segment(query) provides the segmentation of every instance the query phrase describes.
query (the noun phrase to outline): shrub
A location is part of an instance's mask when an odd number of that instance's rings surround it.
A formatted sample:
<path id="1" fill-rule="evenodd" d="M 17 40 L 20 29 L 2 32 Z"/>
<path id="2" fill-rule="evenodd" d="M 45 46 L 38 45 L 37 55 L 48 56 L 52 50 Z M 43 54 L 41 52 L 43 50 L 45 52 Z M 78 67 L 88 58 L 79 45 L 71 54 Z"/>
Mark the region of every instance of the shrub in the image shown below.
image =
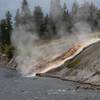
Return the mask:
<path id="1" fill-rule="evenodd" d="M 4 44 L 6 45 L 0 45 L 0 52 L 7 55 L 9 57 L 7 58 L 12 58 L 13 57 L 14 47 L 10 46 L 12 45 Z"/>

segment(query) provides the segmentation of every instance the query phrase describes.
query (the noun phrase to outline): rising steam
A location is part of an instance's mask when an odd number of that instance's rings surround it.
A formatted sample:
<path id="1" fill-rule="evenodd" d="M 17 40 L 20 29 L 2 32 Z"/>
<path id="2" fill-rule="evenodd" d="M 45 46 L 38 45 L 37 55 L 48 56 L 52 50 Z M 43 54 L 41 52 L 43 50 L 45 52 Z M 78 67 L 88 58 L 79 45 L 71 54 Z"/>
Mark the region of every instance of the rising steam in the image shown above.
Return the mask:
<path id="1" fill-rule="evenodd" d="M 74 28 L 72 29 L 73 33 L 68 34 L 62 33 L 66 30 L 63 30 L 63 28 L 59 29 L 58 33 L 60 34 L 60 38 L 50 40 L 45 42 L 41 40 L 39 40 L 37 33 L 31 33 L 26 31 L 26 26 L 20 26 L 15 28 L 14 30 L 11 38 L 13 46 L 16 48 L 15 55 L 17 64 L 18 64 L 17 70 L 23 74 L 24 76 L 27 75 L 38 73 L 36 71 L 37 66 L 45 65 L 46 62 L 50 61 L 55 58 L 62 54 L 63 53 L 69 50 L 75 44 L 85 42 L 91 38 L 91 37 L 90 33 L 92 32 L 90 26 L 90 25 L 83 21 L 79 21 L 81 22 L 77 22 L 74 24 Z"/>
<path id="2" fill-rule="evenodd" d="M 18 65 L 17 70 L 21 72 L 24 75 L 28 75 L 32 70 L 32 73 L 36 73 L 35 71 L 36 67 L 40 64 L 42 64 L 51 60 L 55 58 L 68 50 L 76 43 L 82 42 L 88 40 L 89 38 L 89 36 L 87 32 L 86 34 L 88 28 L 90 32 L 90 27 L 87 27 L 86 22 L 85 25 L 86 27 L 83 28 L 84 24 L 83 25 L 81 24 L 79 23 L 75 25 L 76 26 L 74 27 L 78 29 L 78 25 L 80 26 L 79 29 L 79 33 L 74 33 L 70 35 L 65 35 L 61 37 L 58 39 L 53 40 L 48 42 L 49 43 L 41 43 L 42 41 L 41 42 L 36 34 L 32 34 L 28 32 L 27 33 L 24 26 L 17 27 L 13 32 L 11 40 L 12 38 L 12 44 L 15 46 L 16 50 L 15 54 L 16 58 L 16 61 Z M 81 26 L 82 25 L 82 29 L 80 28 Z"/>

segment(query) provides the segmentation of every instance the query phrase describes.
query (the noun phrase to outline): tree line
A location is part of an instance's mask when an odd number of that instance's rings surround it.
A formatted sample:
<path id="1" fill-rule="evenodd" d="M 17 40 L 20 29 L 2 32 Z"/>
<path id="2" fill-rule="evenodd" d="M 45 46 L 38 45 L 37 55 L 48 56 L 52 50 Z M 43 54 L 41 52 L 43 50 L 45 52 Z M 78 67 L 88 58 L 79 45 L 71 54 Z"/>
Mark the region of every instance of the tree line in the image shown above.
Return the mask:
<path id="1" fill-rule="evenodd" d="M 51 5 L 55 6 L 57 9 L 55 10 L 55 9 L 51 10 L 51 12 L 47 14 L 44 14 L 41 7 L 40 6 L 36 6 L 32 14 L 28 4 L 27 0 L 23 0 L 22 5 L 20 9 L 17 9 L 16 14 L 14 21 L 12 19 L 12 15 L 9 10 L 6 12 L 6 16 L 5 18 L 0 20 L 0 45 L 11 45 L 11 41 L 10 39 L 13 29 L 20 26 L 25 26 L 26 31 L 33 33 L 31 34 L 36 34 L 38 35 L 40 39 L 49 39 L 54 38 L 60 35 L 61 32 L 67 34 L 73 34 L 73 30 L 75 23 L 83 21 L 89 24 L 92 31 L 99 31 L 100 29 L 100 9 L 97 8 L 93 3 L 89 3 L 87 2 L 80 6 L 77 2 L 74 2 L 71 10 L 69 11 L 65 3 L 64 3 L 63 7 L 58 5 L 60 5 L 60 1 L 59 4 L 57 5 L 56 3 Z M 53 12 L 53 16 L 52 14 L 49 14 Z M 57 13 L 57 12 L 59 12 L 58 16 Z M 54 18 L 55 16 L 56 14 L 56 18 Z M 60 11 L 57 10 L 59 9 Z M 77 33 L 77 30 L 76 31 Z"/>
<path id="2" fill-rule="evenodd" d="M 26 31 L 28 31 L 34 34 L 35 32 L 40 38 L 41 39 L 46 39 L 55 37 L 59 35 L 60 33 L 61 32 L 66 34 L 71 33 L 73 33 L 74 25 L 78 22 L 86 22 L 90 27 L 92 31 L 95 31 L 100 29 L 100 11 L 93 3 L 93 2 L 90 3 L 86 2 L 82 5 L 81 6 L 76 2 L 73 3 L 72 9 L 73 10 L 69 11 L 66 5 L 66 3 L 64 3 L 63 7 L 61 6 L 60 1 L 61 0 L 54 0 L 57 2 L 51 2 L 52 8 L 55 8 L 49 11 L 51 12 L 45 15 L 43 12 L 41 7 L 40 6 L 36 6 L 32 14 L 31 11 L 29 8 L 28 2 L 25 0 L 23 0 L 21 10 L 21 12 L 18 8 L 15 18 L 15 23 L 16 27 L 22 25 L 20 26 L 24 25 L 25 26 L 26 24 Z M 59 15 L 58 13 L 59 11 Z M 56 11 L 55 9 L 56 8 Z M 77 30 L 76 31 L 77 33 Z"/>

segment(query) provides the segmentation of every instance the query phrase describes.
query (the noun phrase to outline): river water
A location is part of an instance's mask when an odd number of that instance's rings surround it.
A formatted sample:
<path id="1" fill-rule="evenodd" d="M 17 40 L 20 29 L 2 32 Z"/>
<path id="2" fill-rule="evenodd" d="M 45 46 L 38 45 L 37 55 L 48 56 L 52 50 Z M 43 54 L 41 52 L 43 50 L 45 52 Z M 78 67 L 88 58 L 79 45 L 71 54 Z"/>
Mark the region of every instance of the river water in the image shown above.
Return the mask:
<path id="1" fill-rule="evenodd" d="M 86 88 L 90 86 L 85 86 L 81 85 L 78 83 L 76 83 L 68 81 L 63 81 L 59 79 L 51 78 L 40 77 L 32 78 L 27 78 L 21 77 L 21 75 L 16 72 L 17 71 L 1 68 L 0 69 L 0 100 L 100 100 L 100 92 L 99 90 L 95 90 L 91 88 L 88 89 Z"/>

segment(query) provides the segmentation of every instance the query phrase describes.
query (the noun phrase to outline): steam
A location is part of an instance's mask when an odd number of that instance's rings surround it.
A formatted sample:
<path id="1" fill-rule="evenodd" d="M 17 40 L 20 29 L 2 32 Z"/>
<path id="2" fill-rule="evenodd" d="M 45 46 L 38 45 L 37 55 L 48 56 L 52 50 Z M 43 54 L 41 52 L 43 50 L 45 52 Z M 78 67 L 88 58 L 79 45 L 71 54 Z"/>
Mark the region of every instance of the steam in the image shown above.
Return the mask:
<path id="1" fill-rule="evenodd" d="M 12 43 L 16 49 L 15 53 L 16 61 L 18 65 L 17 69 L 21 74 L 25 76 L 37 73 L 36 68 L 39 66 L 43 65 L 47 62 L 50 61 L 63 53 L 70 49 L 73 45 L 77 43 L 81 43 L 86 41 L 91 38 L 90 33 L 92 32 L 91 29 L 90 25 L 86 22 L 82 21 L 74 23 L 73 21 L 74 25 L 74 28 L 72 29 L 73 33 L 71 34 L 67 34 L 67 35 L 64 33 L 65 31 L 63 27 L 61 29 L 60 28 L 58 33 L 59 33 L 61 37 L 56 39 L 52 39 L 51 41 L 45 42 L 43 40 L 39 40 L 37 33 L 31 33 L 26 31 L 26 27 L 28 26 L 29 27 L 31 25 L 23 26 L 16 27 L 13 32 L 12 37 L 11 36 Z"/>
<path id="2" fill-rule="evenodd" d="M 36 73 L 35 71 L 36 67 L 40 64 L 42 64 L 51 60 L 58 56 L 67 50 L 77 41 L 77 37 L 76 37 L 72 35 L 71 35 L 68 37 L 64 37 L 64 36 L 59 39 L 57 39 L 50 41 L 47 43 L 40 43 L 43 41 L 39 40 L 38 36 L 35 35 L 37 34 L 32 34 L 26 31 L 24 26 L 19 26 L 21 27 L 17 27 L 14 31 L 11 38 L 12 39 L 12 43 L 16 49 L 15 55 L 16 57 L 16 61 L 18 65 L 17 70 L 24 75 L 26 75 L 30 74 L 31 69 L 32 71 L 32 73 Z"/>
<path id="3" fill-rule="evenodd" d="M 78 22 L 74 24 L 73 33 L 75 33 L 77 36 L 79 41 L 81 42 L 85 42 L 91 38 L 90 35 L 92 35 L 92 31 L 90 25 L 86 22 L 81 21 L 79 22 Z"/>
<path id="4" fill-rule="evenodd" d="M 87 27 L 89 29 L 88 25 L 85 23 L 87 25 L 85 25 L 82 23 L 77 23 L 76 25 L 75 23 L 75 28 L 77 28 L 79 32 L 80 33 L 75 33 L 74 35 L 74 33 L 70 35 L 63 35 L 58 39 L 53 40 L 48 42 L 49 43 L 44 43 L 43 41 L 43 44 L 41 39 L 40 41 L 38 37 L 35 32 L 35 34 L 30 33 L 25 30 L 26 28 L 23 26 L 17 27 L 14 31 L 12 35 L 12 44 L 15 46 L 16 50 L 15 54 L 16 58 L 16 61 L 18 65 L 17 69 L 22 75 L 26 76 L 34 73 L 35 76 L 35 73 L 39 73 L 37 72 L 36 71 L 37 68 L 40 64 L 40 66 L 44 64 L 49 61 L 50 61 L 63 53 L 70 49 L 75 43 L 79 43 L 85 41 L 89 39 L 88 33 L 83 33 L 87 31 Z M 87 26 L 85 27 L 83 29 L 83 26 Z M 77 26 L 79 25 L 80 27 Z M 81 28 L 82 26 L 82 30 Z"/>
<path id="5" fill-rule="evenodd" d="M 15 55 L 16 57 L 16 61 L 18 65 L 18 71 L 19 71 L 23 74 L 27 74 L 28 73 L 28 69 L 29 63 L 30 65 L 32 61 L 30 60 L 35 56 L 35 52 L 36 52 L 34 49 L 34 55 L 32 51 L 33 51 L 33 44 L 37 39 L 38 41 L 38 37 L 36 35 L 32 35 L 31 33 L 26 32 L 25 27 L 26 26 L 20 26 L 16 28 L 13 32 L 11 39 L 12 39 L 12 43 L 16 49 Z"/>

